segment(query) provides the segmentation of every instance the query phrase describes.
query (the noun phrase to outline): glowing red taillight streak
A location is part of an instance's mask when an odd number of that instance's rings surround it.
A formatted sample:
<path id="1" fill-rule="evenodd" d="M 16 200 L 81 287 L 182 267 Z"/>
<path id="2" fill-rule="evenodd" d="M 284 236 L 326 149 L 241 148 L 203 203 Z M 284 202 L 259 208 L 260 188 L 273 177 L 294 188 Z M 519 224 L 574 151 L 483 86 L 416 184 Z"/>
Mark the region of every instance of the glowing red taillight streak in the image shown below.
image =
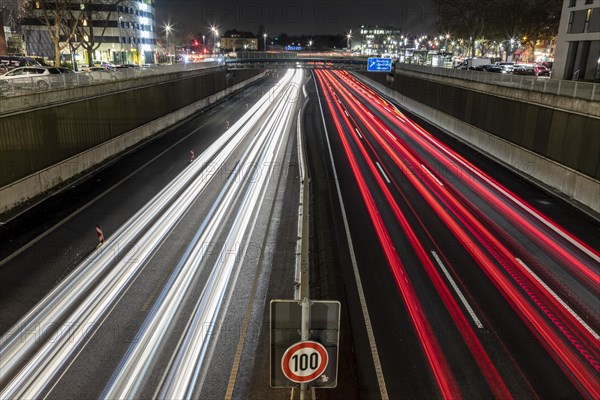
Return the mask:
<path id="1" fill-rule="evenodd" d="M 474 216 L 466 208 L 463 203 L 468 203 L 467 198 L 460 201 L 455 197 L 461 193 L 451 192 L 447 189 L 440 192 L 440 197 L 446 204 L 450 203 L 458 211 L 458 215 L 467 216 L 477 231 L 483 233 L 482 237 L 493 245 L 490 249 L 495 249 L 504 259 L 495 258 L 506 268 L 510 267 L 526 278 L 528 284 L 520 283 L 524 290 L 530 292 L 529 286 L 533 287 L 538 292 L 544 294 L 545 301 L 551 304 L 560 315 L 559 320 L 553 312 L 548 311 L 543 301 L 536 298 L 536 302 L 548 317 L 554 321 L 557 326 L 581 352 L 595 369 L 600 371 L 600 364 L 598 360 L 598 354 L 590 355 L 588 351 L 579 345 L 577 336 L 572 334 L 564 323 L 557 324 L 555 321 L 566 320 L 580 331 L 580 334 L 590 346 L 597 342 L 597 336 L 586 328 L 572 313 L 568 312 L 560 302 L 555 297 L 550 295 L 545 287 L 538 280 L 533 278 L 523 266 L 517 262 L 512 253 Z M 415 165 L 423 163 L 415 153 L 403 145 L 394 142 L 392 146 L 399 151 Z M 369 112 L 367 114 L 381 132 L 385 133 L 396 142 L 398 138 L 391 134 L 387 126 Z M 357 102 L 358 106 L 365 111 L 363 103 Z M 440 183 L 436 177 L 430 174 L 431 178 Z M 506 214 L 515 211 L 503 209 Z M 351 96 L 349 92 L 342 88 L 345 93 Z M 506 206 L 501 201 L 499 206 Z M 483 194 L 490 194 L 487 190 Z"/>
<path id="2" fill-rule="evenodd" d="M 480 265 L 505 297 L 525 319 L 527 323 L 534 327 L 533 333 L 542 337 L 574 377 L 581 383 L 586 390 L 596 398 L 600 395 L 600 389 L 597 384 L 597 379 L 580 360 L 573 351 L 566 347 L 558 335 L 549 327 L 547 323 L 512 285 L 508 279 L 498 271 L 491 259 L 483 254 L 475 252 L 474 247 L 466 246 L 467 250 Z M 417 160 L 413 154 L 396 141 L 390 140 L 389 136 L 382 133 L 388 128 L 363 107 L 364 106 L 342 87 L 337 85 L 340 92 L 349 103 L 353 110 L 403 172 L 410 169 L 404 160 L 409 160 L 414 165 L 419 165 L 422 161 Z M 425 199 L 457 237 L 464 243 L 468 243 L 470 239 L 460 226 L 436 200 L 432 194 L 413 174 L 405 174 Z M 538 299 L 532 298 L 541 309 L 555 324 L 596 370 L 598 370 L 598 364 L 595 356 L 585 346 L 581 346 L 576 335 L 569 334 L 568 326 L 558 321 Z M 457 215 L 463 218 L 467 217 L 469 222 L 481 229 L 474 231 L 481 240 L 481 232 L 485 233 L 489 237 L 490 233 L 452 196 L 438 185 L 432 185 L 433 191 L 444 196 L 443 201 L 453 207 Z M 579 334 L 589 338 L 589 332 L 576 320 L 572 323 L 579 328 Z M 504 267 L 507 262 L 512 262 L 513 258 L 509 260 L 503 259 L 498 260 Z M 489 249 L 489 242 L 483 241 L 482 244 Z M 395 150 L 399 150 L 404 156 L 399 157 Z M 575 320 L 569 313 L 567 319 Z M 370 123 L 365 114 L 374 122 Z M 591 343 L 597 343 L 593 337 Z M 558 310 L 564 311 L 561 305 Z M 531 297 L 532 292 L 526 290 Z M 548 302 L 548 295 L 544 298 Z M 516 269 L 521 269 L 517 264 Z M 544 288 L 541 293 L 546 293 Z"/>
<path id="3" fill-rule="evenodd" d="M 324 90 L 328 106 L 330 110 L 343 147 L 370 217 L 372 221 L 386 258 L 391 268 L 410 317 L 414 325 L 417 334 L 422 345 L 440 391 L 444 398 L 453 398 L 457 399 L 462 397 L 452 374 L 449 370 L 446 360 L 435 337 L 430 335 L 431 327 L 424 314 L 413 287 L 408 280 L 403 266 L 372 196 L 363 177 L 357 162 L 352 153 L 350 145 L 344 133 L 343 128 L 333 109 L 331 96 L 328 90 Z M 320 72 L 316 70 L 316 75 L 322 88 L 326 87 L 323 82 Z"/>
<path id="4" fill-rule="evenodd" d="M 581 249 L 596 262 L 600 262 L 600 253 L 556 224 L 548 218 L 537 211 L 523 200 L 469 162 L 412 121 L 406 118 L 394 118 L 394 124 L 406 132 L 449 170 L 453 167 L 452 160 L 458 163 L 531 215 L 538 219 L 555 232 L 570 241 Z M 575 257 L 568 251 L 560 246 L 527 219 L 504 203 L 487 188 L 477 181 L 467 181 L 463 174 L 457 174 L 459 178 L 472 187 L 480 195 L 513 220 L 513 224 L 530 237 L 553 251 L 559 261 L 565 260 L 563 264 L 576 273 L 585 277 L 593 288 L 600 286 L 600 275 Z M 394 116 L 398 117 L 399 112 L 391 112 L 384 99 L 380 101 L 369 101 L 372 105 L 384 112 L 390 113 Z M 363 89 L 364 93 L 376 93 L 354 78 L 345 78 L 358 83 Z"/>
<path id="5" fill-rule="evenodd" d="M 391 192 L 373 163 L 367 163 L 380 188 L 384 194 L 396 217 L 402 227 L 421 262 L 460 332 L 473 356 L 481 370 L 496 398 L 503 399 L 513 398 L 509 391 L 466 318 L 428 255 L 408 221 L 400 209 Z M 353 126 L 340 104 L 335 104 L 348 128 Z M 365 159 L 369 160 L 369 156 L 361 141 L 357 140 L 357 146 Z M 327 75 L 323 78 L 327 80 Z"/>

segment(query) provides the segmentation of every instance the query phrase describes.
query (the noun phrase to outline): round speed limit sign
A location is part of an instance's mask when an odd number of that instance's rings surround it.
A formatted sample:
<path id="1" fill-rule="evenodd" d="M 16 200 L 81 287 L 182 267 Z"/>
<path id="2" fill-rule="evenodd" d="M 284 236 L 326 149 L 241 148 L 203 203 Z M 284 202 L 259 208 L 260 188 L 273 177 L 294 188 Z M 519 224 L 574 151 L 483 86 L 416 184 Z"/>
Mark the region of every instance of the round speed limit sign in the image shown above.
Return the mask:
<path id="1" fill-rule="evenodd" d="M 326 348 L 320 343 L 312 341 L 303 341 L 290 346 L 285 352 L 282 358 L 281 365 L 284 375 L 293 382 L 298 383 L 306 383 L 314 380 L 323 374 L 328 364 L 328 354 Z"/>

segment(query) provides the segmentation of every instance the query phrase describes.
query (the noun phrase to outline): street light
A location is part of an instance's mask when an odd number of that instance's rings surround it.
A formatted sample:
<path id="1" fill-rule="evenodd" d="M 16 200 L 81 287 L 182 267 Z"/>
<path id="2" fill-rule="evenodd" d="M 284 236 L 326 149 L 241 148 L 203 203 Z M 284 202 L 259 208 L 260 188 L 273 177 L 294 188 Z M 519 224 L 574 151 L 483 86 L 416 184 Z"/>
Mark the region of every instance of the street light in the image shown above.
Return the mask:
<path id="1" fill-rule="evenodd" d="M 267 33 L 265 33 L 263 34 L 264 44 L 264 50 L 266 53 L 267 49 L 267 45 L 266 43 L 267 37 Z"/>
<path id="2" fill-rule="evenodd" d="M 308 42 L 309 46 L 309 55 L 312 55 L 312 47 L 313 41 L 311 40 Z"/>
<path id="3" fill-rule="evenodd" d="M 172 57 L 170 53 L 169 36 L 170 33 L 172 29 L 172 27 L 170 24 L 166 24 L 165 26 L 166 42 L 166 49 L 168 54 L 169 52 L 169 60 L 172 65 Z"/>
<path id="4" fill-rule="evenodd" d="M 218 30 L 216 27 L 212 26 L 211 29 L 212 34 L 213 32 L 213 53 L 215 53 L 215 50 L 217 46 L 217 38 L 219 34 Z"/>
<path id="5" fill-rule="evenodd" d="M 350 41 L 352 38 L 352 31 L 351 29 L 347 35 L 347 47 L 350 52 L 351 49 Z"/>

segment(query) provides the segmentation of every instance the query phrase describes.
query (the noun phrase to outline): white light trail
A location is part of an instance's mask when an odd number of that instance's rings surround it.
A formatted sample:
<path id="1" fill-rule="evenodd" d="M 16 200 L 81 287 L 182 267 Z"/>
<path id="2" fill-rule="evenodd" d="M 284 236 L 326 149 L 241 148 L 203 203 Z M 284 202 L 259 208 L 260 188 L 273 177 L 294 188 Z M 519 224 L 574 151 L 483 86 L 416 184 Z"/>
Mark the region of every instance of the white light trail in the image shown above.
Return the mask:
<path id="1" fill-rule="evenodd" d="M 193 163 L 110 237 L 102 248 L 91 255 L 69 276 L 24 317 L 0 341 L 0 384 L 4 385 L 0 398 L 36 398 L 41 396 L 46 388 L 50 385 L 65 362 L 84 344 L 88 333 L 86 329 L 101 320 L 131 282 L 143 268 L 147 260 L 214 176 L 205 166 L 208 161 L 221 165 L 239 145 L 263 115 L 271 110 L 270 100 L 279 96 L 285 89 L 286 85 L 278 85 L 254 105 L 249 112 L 240 119 Z M 64 321 L 70 321 L 75 328 L 67 330 L 60 330 L 47 342 L 45 337 L 30 334 L 40 327 L 60 326 Z M 111 251 L 120 243 L 137 244 L 121 257 Z"/>

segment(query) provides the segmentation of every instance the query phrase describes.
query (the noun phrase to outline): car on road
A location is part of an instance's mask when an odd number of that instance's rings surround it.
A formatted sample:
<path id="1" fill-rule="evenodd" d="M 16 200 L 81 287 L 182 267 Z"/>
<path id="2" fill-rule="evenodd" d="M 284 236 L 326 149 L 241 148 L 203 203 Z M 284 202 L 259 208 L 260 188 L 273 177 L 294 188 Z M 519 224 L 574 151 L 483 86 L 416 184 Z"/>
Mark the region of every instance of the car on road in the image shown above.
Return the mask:
<path id="1" fill-rule="evenodd" d="M 44 91 L 57 88 L 66 88 L 73 87 L 88 83 L 89 78 L 83 77 L 68 68 L 59 67 L 37 66 L 28 66 L 13 69 L 0 76 L 0 87 L 2 91 L 9 90 L 33 90 Z"/>

